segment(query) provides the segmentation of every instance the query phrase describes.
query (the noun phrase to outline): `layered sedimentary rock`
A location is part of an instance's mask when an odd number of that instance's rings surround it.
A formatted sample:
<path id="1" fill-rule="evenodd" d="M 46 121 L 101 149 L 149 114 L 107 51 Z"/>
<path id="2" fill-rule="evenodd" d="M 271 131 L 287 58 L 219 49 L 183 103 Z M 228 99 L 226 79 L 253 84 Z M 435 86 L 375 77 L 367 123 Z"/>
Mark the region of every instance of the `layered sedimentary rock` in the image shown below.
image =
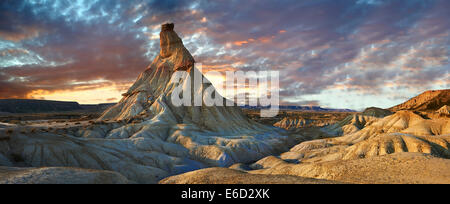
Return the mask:
<path id="1" fill-rule="evenodd" d="M 448 142 L 450 142 L 450 121 L 445 119 L 426 119 L 410 111 L 399 111 L 397 113 L 375 121 L 358 131 L 345 134 L 340 137 L 303 142 L 294 147 L 288 152 L 282 154 L 281 158 L 293 160 L 298 160 L 303 162 L 310 161 L 327 161 L 341 159 L 352 159 L 369 157 L 394 153 L 397 152 L 415 152 L 435 154 L 437 156 L 447 158 L 449 157 Z"/>
<path id="2" fill-rule="evenodd" d="M 446 105 L 442 106 L 439 110 L 435 111 L 440 114 L 446 115 L 450 115 L 450 106 Z"/>
<path id="3" fill-rule="evenodd" d="M 430 90 L 423 93 L 403 103 L 396 106 L 390 108 L 389 110 L 394 111 L 404 110 L 419 111 L 435 111 L 445 105 L 450 105 L 450 89 L 447 89 L 443 90 Z"/>
<path id="4" fill-rule="evenodd" d="M 249 166 L 256 170 L 251 173 L 264 174 L 284 174 L 357 183 L 450 183 L 448 176 L 450 172 L 448 168 L 450 163 L 450 121 L 446 118 L 437 118 L 429 119 L 410 111 L 400 111 L 395 114 L 380 118 L 368 123 L 360 130 L 349 132 L 340 137 L 308 141 L 298 144 L 289 151 L 284 153 L 279 157 L 267 157 Z"/>
<path id="5" fill-rule="evenodd" d="M 285 117 L 280 121 L 274 124 L 275 127 L 279 127 L 288 130 L 292 130 L 298 128 L 304 127 L 310 124 L 312 122 L 308 120 L 303 119 L 305 118 L 299 117 L 293 118 Z"/>
<path id="6" fill-rule="evenodd" d="M 353 133 L 358 131 L 378 120 L 384 117 L 392 114 L 392 112 L 384 109 L 373 107 L 370 108 L 368 108 L 361 113 L 347 116 L 344 120 L 338 122 L 331 125 L 326 126 L 323 128 L 321 130 L 333 136 L 340 136 Z"/>
<path id="7" fill-rule="evenodd" d="M 295 138 L 289 137 L 286 132 L 279 128 L 261 125 L 247 118 L 237 106 L 206 106 L 203 101 L 202 106 L 176 106 L 171 99 L 171 95 L 181 83 L 182 92 L 192 93 L 192 100 L 195 94 L 200 94 L 207 90 L 218 96 L 210 83 L 205 83 L 200 86 L 193 85 L 189 78 L 197 74 L 203 79 L 203 75 L 194 66 L 194 60 L 173 29 L 173 24 L 164 24 L 160 34 L 161 52 L 123 96 L 120 102 L 106 111 L 96 122 L 65 126 L 53 125 L 47 128 L 24 127 L 7 129 L 0 129 L 0 147 L 0 162 L 9 166 L 42 167 L 75 167 L 88 169 L 107 170 L 118 172 L 132 182 L 145 183 L 154 183 L 165 177 L 211 166 L 228 166 L 238 162 L 248 163 L 270 155 L 286 151 L 294 144 Z M 169 83 L 175 71 L 186 71 L 190 75 L 184 75 L 178 83 Z"/>

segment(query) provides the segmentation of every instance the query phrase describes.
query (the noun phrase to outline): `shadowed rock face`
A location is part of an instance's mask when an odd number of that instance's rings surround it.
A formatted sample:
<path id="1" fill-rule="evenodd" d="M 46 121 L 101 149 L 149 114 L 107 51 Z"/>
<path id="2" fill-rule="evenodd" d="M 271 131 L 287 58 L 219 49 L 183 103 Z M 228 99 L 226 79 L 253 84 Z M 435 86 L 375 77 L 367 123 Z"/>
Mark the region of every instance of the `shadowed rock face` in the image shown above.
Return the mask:
<path id="1" fill-rule="evenodd" d="M 0 128 L 0 135 L 6 135 L 0 142 L 0 158 L 0 162 L 11 166 L 44 167 L 54 166 L 116 171 L 132 182 L 145 183 L 154 183 L 168 176 L 211 166 L 227 166 L 237 163 L 253 162 L 266 156 L 283 152 L 295 143 L 295 138 L 291 137 L 282 129 L 263 125 L 248 119 L 238 106 L 177 106 L 171 103 L 171 95 L 178 84 L 168 83 L 175 71 L 183 70 L 190 74 L 181 79 L 182 91 L 188 91 L 192 94 L 202 92 L 211 87 L 210 83 L 199 87 L 187 86 L 189 77 L 193 78 L 194 74 L 204 77 L 194 66 L 194 60 L 182 43 L 180 39 L 173 29 L 173 24 L 162 25 L 161 38 L 161 52 L 128 90 L 119 103 L 109 109 L 94 123 L 64 126 L 53 126 L 44 130 L 22 127 L 10 130 Z"/>
<path id="2" fill-rule="evenodd" d="M 362 113 L 362 115 L 368 116 L 379 117 L 377 118 L 382 118 L 392 114 L 394 113 L 389 110 L 375 107 L 369 107 L 371 108 L 366 108 Z"/>
<path id="3" fill-rule="evenodd" d="M 95 184 L 127 184 L 132 183 L 123 176 L 118 173 L 109 171 L 93 170 L 74 168 L 61 167 L 39 168 L 28 168 L 6 167 L 0 167 L 0 184 L 82 184 L 86 183 Z"/>
<path id="4" fill-rule="evenodd" d="M 44 100 L 24 99 L 0 99 L 0 112 L 15 113 L 37 113 L 41 112 L 64 111 L 68 111 L 81 110 L 84 108 L 76 102 L 51 101 Z"/>

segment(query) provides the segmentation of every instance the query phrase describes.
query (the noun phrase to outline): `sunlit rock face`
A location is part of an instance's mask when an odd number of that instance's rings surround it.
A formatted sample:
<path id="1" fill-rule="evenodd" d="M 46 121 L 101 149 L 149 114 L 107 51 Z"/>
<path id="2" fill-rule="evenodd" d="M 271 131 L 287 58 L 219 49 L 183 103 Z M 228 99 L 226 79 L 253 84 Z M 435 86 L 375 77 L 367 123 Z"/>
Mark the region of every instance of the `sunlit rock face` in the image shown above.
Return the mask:
<path id="1" fill-rule="evenodd" d="M 356 183 L 449 183 L 450 168 L 450 120 L 444 117 L 432 118 L 424 117 L 411 111 L 399 111 L 394 114 L 379 118 L 371 116 L 355 115 L 347 118 L 334 126 L 336 128 L 340 125 L 344 135 L 337 137 L 307 141 L 296 145 L 287 152 L 281 154 L 279 158 L 269 156 L 249 166 L 253 169 L 252 173 L 263 174 L 283 174 Z M 355 127 L 347 130 L 346 127 Z"/>
<path id="2" fill-rule="evenodd" d="M 371 108 L 369 111 L 349 117 L 334 126 L 337 130 L 339 126 L 343 132 L 341 136 L 303 142 L 295 146 L 278 157 L 274 156 L 268 156 L 252 164 L 247 165 L 237 164 L 229 167 L 260 177 L 266 176 L 273 179 L 282 175 L 287 175 L 330 180 L 337 182 L 362 183 L 450 183 L 450 120 L 445 117 L 428 118 L 411 111 L 399 111 L 393 114 L 384 110 Z M 210 169 L 206 170 L 199 170 L 163 179 L 162 183 L 184 183 L 189 182 L 208 183 L 213 182 L 232 183 L 229 178 L 238 177 L 234 171 L 225 171 L 218 169 Z M 220 180 L 214 175 L 221 173 Z M 354 127 L 351 131 L 344 127 Z M 212 178 L 211 180 L 202 178 Z"/>
<path id="3" fill-rule="evenodd" d="M 439 110 L 435 111 L 440 114 L 449 116 L 450 114 L 450 106 L 446 105 L 442 106 Z"/>
<path id="4" fill-rule="evenodd" d="M 274 126 L 282 128 L 288 130 L 292 130 L 298 128 L 304 127 L 310 123 L 312 122 L 310 121 L 300 117 L 294 118 L 290 118 L 286 117 L 274 124 Z"/>
<path id="5" fill-rule="evenodd" d="M 343 120 L 336 123 L 324 127 L 321 130 L 333 136 L 338 136 L 347 135 L 358 131 L 372 124 L 372 123 L 392 114 L 392 112 L 388 110 L 374 107 L 366 108 L 362 113 L 351 115 L 347 117 Z"/>
<path id="6" fill-rule="evenodd" d="M 415 152 L 433 154 L 439 157 L 450 158 L 448 142 L 450 142 L 450 121 L 444 118 L 438 119 L 426 119 L 410 111 L 400 111 L 394 114 L 374 120 L 366 125 L 360 130 L 349 132 L 340 137 L 303 142 L 294 147 L 288 152 L 282 154 L 281 158 L 298 160 L 303 162 L 326 161 L 341 159 L 345 160 L 377 156 L 401 152 Z"/>
<path id="7" fill-rule="evenodd" d="M 432 90 L 426 91 L 419 95 L 410 99 L 410 100 L 396 106 L 390 108 L 391 111 L 407 110 L 416 111 L 435 111 L 439 109 L 443 106 L 446 105 L 450 105 L 450 89 L 445 89 L 443 90 Z"/>
<path id="8" fill-rule="evenodd" d="M 276 154 L 286 151 L 295 143 L 295 138 L 288 136 L 286 132 L 280 128 L 265 126 L 248 119 L 238 106 L 177 106 L 172 103 L 171 96 L 177 86 L 182 84 L 182 91 L 190 91 L 193 100 L 195 93 L 202 93 L 207 89 L 211 90 L 212 85 L 208 83 L 197 86 L 190 86 L 189 75 L 191 79 L 195 74 L 204 77 L 194 66 L 194 59 L 184 46 L 181 40 L 175 32 L 173 24 L 164 24 L 161 31 L 161 52 L 123 96 L 120 102 L 109 109 L 94 123 L 83 123 L 77 126 L 59 127 L 54 126 L 51 130 L 38 130 L 23 128 L 8 132 L 4 129 L 0 131 L 5 137 L 0 143 L 6 147 L 0 150 L 0 163 L 11 166 L 42 167 L 77 167 L 89 169 L 110 170 L 120 173 L 132 182 L 145 183 L 155 183 L 168 176 L 211 166 L 229 166 L 235 163 L 246 163 L 255 161 L 269 155 Z M 190 74 L 183 77 L 178 84 L 169 82 L 176 71 L 185 71 Z"/>

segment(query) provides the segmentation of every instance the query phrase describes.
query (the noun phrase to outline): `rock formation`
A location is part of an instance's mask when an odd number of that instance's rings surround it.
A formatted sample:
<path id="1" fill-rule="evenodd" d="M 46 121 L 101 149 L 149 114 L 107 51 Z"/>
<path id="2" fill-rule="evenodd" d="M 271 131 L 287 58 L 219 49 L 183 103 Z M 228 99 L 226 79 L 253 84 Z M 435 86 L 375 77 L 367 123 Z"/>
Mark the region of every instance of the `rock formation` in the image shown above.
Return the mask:
<path id="1" fill-rule="evenodd" d="M 380 118 L 381 118 L 385 117 L 394 113 L 389 110 L 375 107 L 371 107 L 367 108 L 360 114 L 366 116 L 370 116 Z"/>
<path id="2" fill-rule="evenodd" d="M 364 110 L 361 114 L 357 114 L 351 115 L 347 117 L 343 120 L 325 127 L 321 129 L 328 134 L 334 136 L 340 136 L 350 134 L 358 131 L 378 120 L 384 117 L 392 114 L 392 112 L 388 110 L 374 107 L 371 107 Z"/>
<path id="3" fill-rule="evenodd" d="M 446 105 L 442 106 L 439 110 L 435 111 L 440 114 L 446 115 L 450 115 L 450 106 Z"/>
<path id="4" fill-rule="evenodd" d="M 447 145 L 450 140 L 449 133 L 450 135 L 450 121 L 443 119 L 434 119 L 436 120 L 425 119 L 415 113 L 408 111 L 399 111 L 397 113 L 375 121 L 358 131 L 347 133 L 340 137 L 303 142 L 293 148 L 288 152 L 282 154 L 281 158 L 298 160 L 304 162 L 308 160 L 314 161 L 321 160 L 352 159 L 369 157 L 394 153 L 397 152 L 417 152 L 434 154 L 439 157 L 450 158 Z"/>
<path id="5" fill-rule="evenodd" d="M 283 174 L 356 183 L 450 183 L 448 177 L 450 173 L 448 169 L 450 162 L 450 121 L 446 118 L 436 118 L 430 119 L 409 111 L 398 111 L 397 113 L 381 118 L 377 118 L 370 122 L 366 122 L 360 130 L 346 132 L 340 137 L 315 140 L 303 142 L 295 146 L 289 151 L 282 154 L 278 157 L 269 156 L 251 165 L 250 174 Z M 348 124 L 348 118 L 342 122 Z M 362 117 L 355 114 L 355 118 Z"/>
<path id="6" fill-rule="evenodd" d="M 433 90 L 427 91 L 403 103 L 393 107 L 389 108 L 389 110 L 394 111 L 404 110 L 419 111 L 435 111 L 445 105 L 449 105 L 450 107 L 450 89 L 446 89 L 444 90 Z"/>
<path id="7" fill-rule="evenodd" d="M 191 75 L 198 74 L 203 78 L 203 76 L 194 66 L 194 60 L 174 30 L 174 24 L 164 24 L 160 34 L 161 52 L 123 96 L 120 102 L 106 111 L 96 122 L 72 124 L 67 126 L 54 125 L 47 128 L 24 127 L 18 128 L 0 128 L 0 165 L 31 167 L 74 167 L 88 169 L 115 171 L 126 177 L 130 182 L 147 183 L 155 183 L 168 176 L 211 166 L 227 166 L 241 162 L 246 163 L 258 160 L 266 156 L 286 151 L 296 140 L 281 129 L 257 123 L 247 118 L 237 106 L 177 106 L 172 103 L 171 96 L 177 84 L 169 82 L 175 71 L 185 71 Z M 185 85 L 191 83 L 185 75 L 178 84 L 183 84 L 183 92 L 200 93 L 212 85 L 206 83 L 199 87 Z"/>
<path id="8" fill-rule="evenodd" d="M 308 120 L 303 119 L 305 118 L 299 117 L 293 118 L 285 117 L 280 121 L 274 124 L 275 127 L 279 127 L 288 130 L 292 130 L 297 128 L 304 127 L 312 122 Z"/>
<path id="9" fill-rule="evenodd" d="M 206 183 L 239 183 L 239 179 L 229 179 L 239 177 L 244 172 L 248 174 L 244 177 L 250 178 L 249 174 L 254 175 L 255 179 L 273 179 L 282 175 L 288 175 L 318 179 L 325 179 L 339 182 L 360 183 L 450 183 L 450 120 L 445 117 L 434 117 L 430 118 L 417 112 L 409 111 L 399 111 L 395 113 L 379 108 L 368 108 L 362 113 L 352 115 L 333 125 L 322 128 L 322 131 L 341 137 L 333 137 L 302 142 L 279 156 L 269 156 L 249 165 L 237 164 L 230 167 L 235 171 L 226 171 L 219 169 L 202 170 L 167 178 L 161 182 L 166 183 L 187 183 L 191 182 Z M 437 111 L 444 115 L 448 110 L 448 106 L 444 106 Z M 291 125 L 286 120 L 278 125 Z M 425 100 L 421 104 L 431 104 Z M 435 96 L 428 99 L 435 101 Z"/>

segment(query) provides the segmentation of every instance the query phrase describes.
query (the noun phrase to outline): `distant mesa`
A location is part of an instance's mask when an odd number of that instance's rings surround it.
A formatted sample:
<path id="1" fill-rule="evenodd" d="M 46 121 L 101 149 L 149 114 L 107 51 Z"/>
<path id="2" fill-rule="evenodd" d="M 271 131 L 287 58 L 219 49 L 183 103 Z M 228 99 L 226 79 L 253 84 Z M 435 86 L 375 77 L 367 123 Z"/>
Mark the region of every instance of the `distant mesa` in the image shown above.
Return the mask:
<path id="1" fill-rule="evenodd" d="M 115 103 L 93 104 L 80 104 L 77 102 L 57 101 L 47 100 L 25 99 L 0 99 L 0 112 L 5 114 L 10 113 L 42 113 L 55 112 L 78 111 L 86 110 L 101 111 L 111 106 Z"/>
<path id="2" fill-rule="evenodd" d="M 0 112 L 17 113 L 37 113 L 42 112 L 65 111 L 71 111 L 84 109 L 76 102 L 72 102 L 52 101 L 44 100 L 22 99 L 0 99 Z"/>
<path id="3" fill-rule="evenodd" d="M 357 112 L 357 111 L 350 109 L 342 109 L 326 108 L 319 106 L 305 106 L 285 105 L 280 105 L 279 108 L 279 110 L 291 110 L 302 111 L 321 112 Z M 241 106 L 241 108 L 248 109 L 261 109 L 268 108 L 270 107 L 258 106 L 254 106 L 244 105 L 246 106 Z"/>
<path id="4" fill-rule="evenodd" d="M 447 89 L 443 90 L 434 90 L 426 91 L 419 95 L 410 99 L 410 100 L 396 106 L 390 108 L 388 109 L 395 112 L 401 110 L 422 111 L 432 112 L 436 111 L 445 105 L 450 106 L 450 89 Z"/>

